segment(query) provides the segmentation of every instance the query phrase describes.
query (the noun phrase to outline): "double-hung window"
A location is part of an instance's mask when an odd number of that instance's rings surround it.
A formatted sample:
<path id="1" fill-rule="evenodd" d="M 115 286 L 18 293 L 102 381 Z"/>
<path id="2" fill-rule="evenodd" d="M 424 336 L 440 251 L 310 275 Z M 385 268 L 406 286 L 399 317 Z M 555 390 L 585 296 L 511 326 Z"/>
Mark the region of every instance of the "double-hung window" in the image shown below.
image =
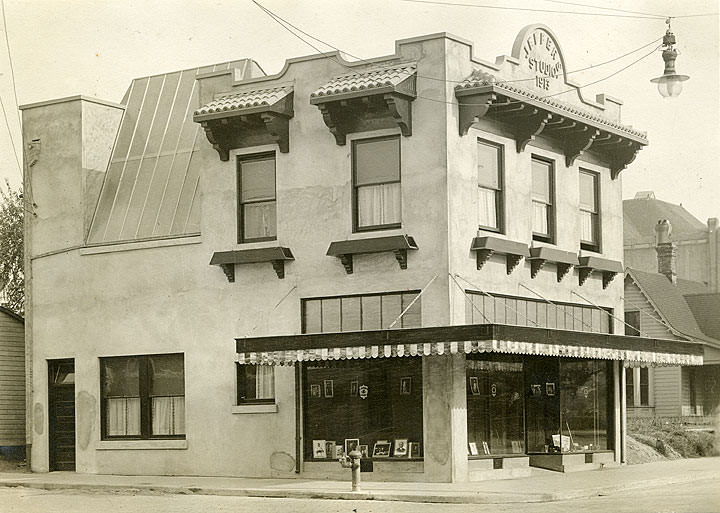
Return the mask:
<path id="1" fill-rule="evenodd" d="M 102 433 L 103 439 L 124 438 L 185 438 L 184 361 L 182 354 L 164 354 L 139 356 L 101 358 L 102 415 L 103 419 Z"/>
<path id="2" fill-rule="evenodd" d="M 352 150 L 354 201 L 354 227 L 356 231 L 401 227 L 400 140 L 399 136 L 386 137 L 353 141 Z"/>
<path id="3" fill-rule="evenodd" d="M 277 228 L 276 223 L 276 177 L 275 156 L 273 152 L 259 155 L 238 157 L 238 242 L 266 241 L 276 239 Z"/>
<path id="4" fill-rule="evenodd" d="M 554 208 L 554 171 L 552 162 L 541 159 L 533 156 L 531 160 L 532 184 L 532 222 L 533 240 L 548 242 L 554 242 L 554 223 L 555 219 Z"/>
<path id="5" fill-rule="evenodd" d="M 503 209 L 502 186 L 502 176 L 503 156 L 502 147 L 479 139 L 477 145 L 477 152 L 478 164 L 477 168 L 478 190 L 478 224 L 481 229 L 496 231 L 502 231 L 502 213 Z"/>
<path id="6" fill-rule="evenodd" d="M 579 173 L 579 198 L 581 225 L 581 234 L 580 241 L 582 249 L 593 251 L 599 251 L 600 245 L 600 227 L 599 204 L 599 187 L 598 174 L 585 170 L 581 169 Z"/>

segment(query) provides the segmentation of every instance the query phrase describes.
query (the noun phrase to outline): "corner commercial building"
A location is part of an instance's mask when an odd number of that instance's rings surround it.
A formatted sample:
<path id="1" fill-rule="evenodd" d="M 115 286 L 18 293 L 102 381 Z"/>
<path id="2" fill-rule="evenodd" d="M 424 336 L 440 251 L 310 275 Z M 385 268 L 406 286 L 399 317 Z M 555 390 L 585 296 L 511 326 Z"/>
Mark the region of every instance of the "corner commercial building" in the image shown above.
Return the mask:
<path id="1" fill-rule="evenodd" d="M 246 60 L 134 80 L 121 105 L 80 97 L 23 106 L 28 201 L 37 214 L 28 224 L 29 338 L 33 352 L 33 471 L 66 468 L 93 473 L 332 477 L 342 475 L 334 456 L 357 446 L 368 454 L 363 468 L 371 479 L 447 482 L 526 474 L 530 465 L 560 470 L 598 467 L 622 461 L 624 365 L 701 364 L 701 350 L 697 345 L 626 337 L 615 315 L 622 312 L 622 248 L 621 172 L 647 142 L 643 133 L 619 123 L 621 102 L 603 94 L 590 100 L 566 77 L 566 65 L 556 38 L 546 26 L 523 28 L 510 55 L 489 63 L 474 56 L 472 43 L 444 33 L 397 41 L 395 54 L 351 64 L 335 53 L 293 58 L 278 75 L 265 76 L 253 61 Z"/>

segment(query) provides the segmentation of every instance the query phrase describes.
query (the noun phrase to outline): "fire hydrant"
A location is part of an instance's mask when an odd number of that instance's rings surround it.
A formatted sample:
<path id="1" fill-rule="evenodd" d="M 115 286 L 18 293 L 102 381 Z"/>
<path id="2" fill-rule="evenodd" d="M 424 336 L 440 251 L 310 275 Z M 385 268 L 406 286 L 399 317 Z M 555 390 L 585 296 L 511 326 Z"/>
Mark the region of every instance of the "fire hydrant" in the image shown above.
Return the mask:
<path id="1" fill-rule="evenodd" d="M 360 491 L 360 465 L 361 453 L 357 450 L 352 450 L 348 455 L 344 455 L 338 458 L 338 460 L 343 468 L 351 468 L 352 487 L 352 491 L 356 492 Z"/>

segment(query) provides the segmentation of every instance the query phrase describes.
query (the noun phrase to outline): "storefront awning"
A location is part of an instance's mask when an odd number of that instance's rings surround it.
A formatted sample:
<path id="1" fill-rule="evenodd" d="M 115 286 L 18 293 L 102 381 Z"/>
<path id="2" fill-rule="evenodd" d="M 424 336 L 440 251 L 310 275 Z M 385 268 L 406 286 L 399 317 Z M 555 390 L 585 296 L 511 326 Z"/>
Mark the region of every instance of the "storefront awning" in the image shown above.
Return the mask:
<path id="1" fill-rule="evenodd" d="M 555 356 L 623 361 L 630 366 L 703 365 L 703 346 L 691 342 L 530 327 L 493 324 L 456 326 L 295 335 L 236 339 L 237 361 L 242 364 L 290 365 L 302 361 L 337 360 L 491 352 L 545 356 Z"/>

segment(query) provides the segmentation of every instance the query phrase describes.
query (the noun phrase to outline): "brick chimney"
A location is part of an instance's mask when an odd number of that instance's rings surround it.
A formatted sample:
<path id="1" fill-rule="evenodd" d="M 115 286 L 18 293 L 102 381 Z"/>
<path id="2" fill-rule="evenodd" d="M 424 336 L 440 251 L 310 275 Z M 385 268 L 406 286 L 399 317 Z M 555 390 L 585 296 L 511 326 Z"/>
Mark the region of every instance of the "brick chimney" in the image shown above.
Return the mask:
<path id="1" fill-rule="evenodd" d="M 677 283 L 677 247 L 675 243 L 670 240 L 672 227 L 670 222 L 666 218 L 658 221 L 655 227 L 656 241 L 656 247 L 658 266 L 658 272 L 665 275 L 675 286 Z"/>

